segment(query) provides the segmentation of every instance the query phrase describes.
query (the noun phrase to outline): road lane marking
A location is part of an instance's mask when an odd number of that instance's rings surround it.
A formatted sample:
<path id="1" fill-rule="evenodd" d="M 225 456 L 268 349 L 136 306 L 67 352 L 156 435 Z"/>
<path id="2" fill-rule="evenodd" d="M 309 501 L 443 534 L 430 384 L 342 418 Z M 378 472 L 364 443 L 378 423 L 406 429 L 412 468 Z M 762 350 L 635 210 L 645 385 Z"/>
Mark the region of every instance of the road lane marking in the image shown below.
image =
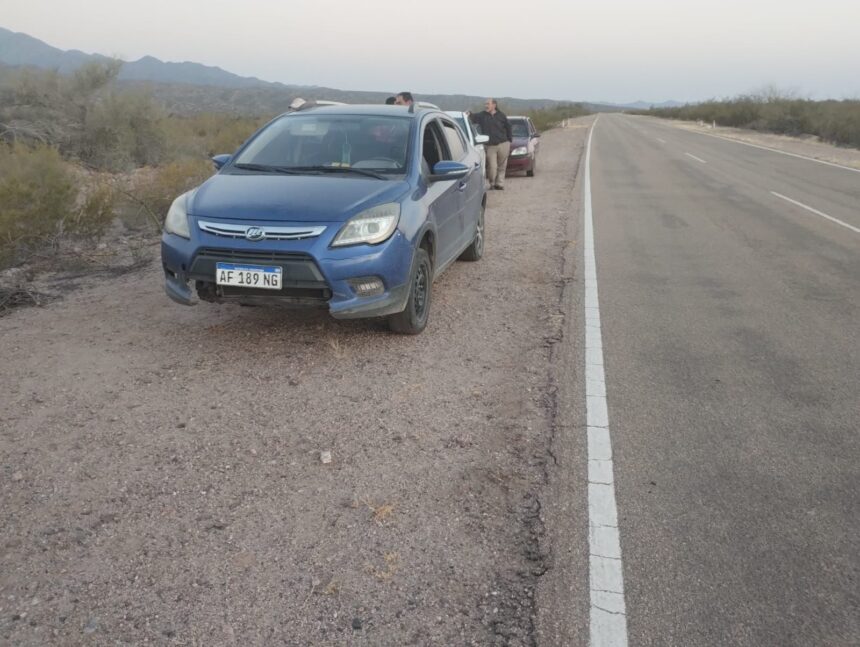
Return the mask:
<path id="1" fill-rule="evenodd" d="M 587 143 L 584 178 L 584 242 L 586 419 L 588 467 L 587 485 L 589 540 L 590 647 L 628 647 L 621 550 L 614 485 L 614 476 L 606 390 L 596 268 L 591 190 L 590 165 L 592 138 L 599 116 L 593 123 Z"/>
<path id="2" fill-rule="evenodd" d="M 704 160 L 696 156 L 689 153 L 685 153 L 685 155 L 703 164 L 707 164 L 708 163 Z"/>
<path id="3" fill-rule="evenodd" d="M 736 143 L 780 154 L 805 160 L 857 173 L 860 173 L 860 169 L 850 167 L 831 162 L 781 150 L 765 146 L 755 144 L 715 134 L 696 131 L 687 131 L 707 136 L 721 139 L 727 141 Z"/>
<path id="4" fill-rule="evenodd" d="M 829 220 L 845 227 L 857 233 L 860 233 L 860 229 L 822 212 L 814 208 L 797 201 L 774 191 L 769 192 L 777 197 L 778 197 L 815 214 Z"/>

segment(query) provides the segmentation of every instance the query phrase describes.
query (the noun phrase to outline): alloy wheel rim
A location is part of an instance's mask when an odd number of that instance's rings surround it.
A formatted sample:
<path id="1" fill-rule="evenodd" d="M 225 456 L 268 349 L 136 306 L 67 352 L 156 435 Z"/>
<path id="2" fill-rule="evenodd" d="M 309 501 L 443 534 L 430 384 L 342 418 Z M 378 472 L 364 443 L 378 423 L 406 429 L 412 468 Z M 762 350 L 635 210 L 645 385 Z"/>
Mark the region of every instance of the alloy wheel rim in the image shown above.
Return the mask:
<path id="1" fill-rule="evenodd" d="M 484 223 L 484 209 L 482 208 L 478 221 L 476 230 L 475 245 L 476 251 L 481 253 L 483 249 L 484 239 L 483 233 Z"/>

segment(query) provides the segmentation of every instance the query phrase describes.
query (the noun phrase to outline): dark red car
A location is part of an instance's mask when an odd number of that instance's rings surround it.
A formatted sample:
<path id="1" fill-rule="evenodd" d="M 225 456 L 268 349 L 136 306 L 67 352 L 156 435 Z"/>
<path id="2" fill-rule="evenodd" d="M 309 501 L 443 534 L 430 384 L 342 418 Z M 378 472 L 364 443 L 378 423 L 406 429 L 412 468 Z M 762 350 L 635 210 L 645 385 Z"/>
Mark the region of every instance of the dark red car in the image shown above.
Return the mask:
<path id="1" fill-rule="evenodd" d="M 512 116 L 508 118 L 512 129 L 513 138 L 507 166 L 507 173 L 520 172 L 524 171 L 530 177 L 535 175 L 537 156 L 539 150 L 540 136 L 530 118 L 525 116 Z"/>

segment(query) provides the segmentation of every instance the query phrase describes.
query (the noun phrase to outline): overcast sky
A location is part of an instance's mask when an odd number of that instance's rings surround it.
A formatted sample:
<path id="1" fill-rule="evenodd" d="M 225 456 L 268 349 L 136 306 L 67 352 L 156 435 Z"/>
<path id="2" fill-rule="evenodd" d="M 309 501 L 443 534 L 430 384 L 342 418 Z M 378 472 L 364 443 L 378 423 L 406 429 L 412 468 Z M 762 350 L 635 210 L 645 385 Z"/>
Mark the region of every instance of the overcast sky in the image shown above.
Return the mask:
<path id="1" fill-rule="evenodd" d="M 310 0 L 0 0 L 0 26 L 32 35 L 56 47 L 102 53 L 132 60 L 148 54 L 164 60 L 198 62 L 270 81 L 367 90 L 448 93 L 623 102 L 632 101 L 697 100 L 752 91 L 771 84 L 815 98 L 860 98 L 860 0 L 717 0 L 711 3 L 688 0 L 593 0 L 589 2 L 546 0 L 508 2 L 504 0 Z"/>

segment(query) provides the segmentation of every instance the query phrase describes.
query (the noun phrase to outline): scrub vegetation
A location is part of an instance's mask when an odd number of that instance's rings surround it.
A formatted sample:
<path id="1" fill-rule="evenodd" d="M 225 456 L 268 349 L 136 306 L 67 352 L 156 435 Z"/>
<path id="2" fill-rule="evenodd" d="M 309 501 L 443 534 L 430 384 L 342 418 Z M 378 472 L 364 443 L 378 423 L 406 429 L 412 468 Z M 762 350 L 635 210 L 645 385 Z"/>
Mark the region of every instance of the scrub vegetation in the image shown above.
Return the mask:
<path id="1" fill-rule="evenodd" d="M 30 260 L 37 254 L 46 261 L 65 257 L 57 252 L 93 245 L 111 232 L 111 226 L 117 219 L 129 230 L 150 233 L 158 230 L 173 198 L 204 180 L 213 170 L 209 159 L 212 155 L 232 152 L 273 115 L 229 112 L 210 113 L 198 111 L 169 112 L 157 98 L 157 87 L 128 86 L 116 81 L 122 64 L 119 60 L 86 64 L 71 75 L 29 68 L 0 68 L 0 270 Z M 556 104 L 526 111 L 518 104 L 508 107 L 509 111 L 526 112 L 541 131 L 553 127 L 568 118 L 589 114 L 580 104 Z"/>
<path id="2" fill-rule="evenodd" d="M 801 98 L 775 90 L 767 90 L 762 92 L 723 100 L 714 100 L 680 107 L 652 109 L 641 113 L 664 118 L 683 120 L 699 120 L 720 125 L 788 135 L 814 135 L 824 141 L 839 145 L 860 148 L 860 100 L 835 100 L 815 101 Z"/>
<path id="3" fill-rule="evenodd" d="M 212 172 L 209 156 L 234 150 L 267 119 L 221 114 L 178 115 L 167 113 L 149 94 L 140 90 L 119 90 L 116 83 L 120 62 L 89 64 L 70 76 L 32 69 L 7 71 L 0 78 L 0 269 L 32 259 L 35 252 L 47 257 L 67 243 L 98 242 L 118 215 L 126 226 L 157 230 L 172 198 L 200 182 Z"/>
<path id="4" fill-rule="evenodd" d="M 576 103 L 562 104 L 550 107 L 530 110 L 526 113 L 530 118 L 539 132 L 558 126 L 563 120 L 583 116 L 590 114 L 588 110 L 580 104 Z"/>

